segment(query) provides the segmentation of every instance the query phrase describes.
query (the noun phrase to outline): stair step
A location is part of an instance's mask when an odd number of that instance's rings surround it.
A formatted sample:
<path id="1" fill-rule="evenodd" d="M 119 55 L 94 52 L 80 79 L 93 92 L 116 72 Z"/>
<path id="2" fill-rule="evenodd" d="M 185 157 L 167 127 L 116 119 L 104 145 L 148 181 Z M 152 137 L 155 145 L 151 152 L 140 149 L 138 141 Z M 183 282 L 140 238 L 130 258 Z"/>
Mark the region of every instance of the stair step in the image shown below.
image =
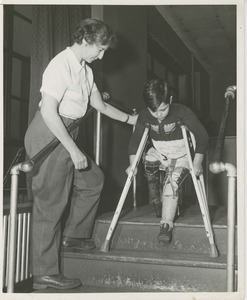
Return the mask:
<path id="1" fill-rule="evenodd" d="M 196 205 L 185 210 L 184 214 L 177 219 L 174 224 L 173 237 L 172 244 L 164 246 L 159 244 L 157 238 L 159 231 L 159 219 L 156 217 L 152 206 L 146 205 L 134 210 L 124 210 L 121 215 L 111 240 L 111 249 L 131 249 L 154 250 L 178 251 L 209 254 L 210 250 L 209 242 L 205 230 L 199 207 Z M 210 211 L 213 229 L 215 236 L 216 244 L 220 254 L 227 254 L 227 217 L 226 207 L 212 207 Z M 113 216 L 113 211 L 102 215 L 98 217 L 93 233 L 93 237 L 99 249 L 105 240 Z M 237 243 L 235 243 L 236 247 L 237 252 Z"/>
<path id="2" fill-rule="evenodd" d="M 206 255 L 198 253 L 194 253 L 174 252 L 160 251 L 138 250 L 129 250 L 125 249 L 117 250 L 112 250 L 108 252 L 102 252 L 98 249 L 94 249 L 89 251 L 72 250 L 63 250 L 63 257 L 68 257 L 80 259 L 109 261 L 112 261 L 147 264 L 170 265 L 177 265 L 191 267 L 217 268 L 222 269 L 226 269 L 226 255 L 219 256 L 218 258 L 212 258 Z"/>
<path id="3" fill-rule="evenodd" d="M 136 291 L 184 291 L 189 292 L 194 291 L 206 292 L 225 291 L 226 267 L 226 256 L 223 255 L 217 258 L 211 258 L 206 255 L 198 253 L 183 253 L 174 251 L 170 252 L 165 251 L 132 249 L 112 250 L 106 253 L 101 252 L 98 249 L 85 252 L 75 251 L 64 251 L 62 254 L 62 268 L 66 276 L 71 277 L 80 277 L 84 285 L 104 286 L 134 289 Z"/>

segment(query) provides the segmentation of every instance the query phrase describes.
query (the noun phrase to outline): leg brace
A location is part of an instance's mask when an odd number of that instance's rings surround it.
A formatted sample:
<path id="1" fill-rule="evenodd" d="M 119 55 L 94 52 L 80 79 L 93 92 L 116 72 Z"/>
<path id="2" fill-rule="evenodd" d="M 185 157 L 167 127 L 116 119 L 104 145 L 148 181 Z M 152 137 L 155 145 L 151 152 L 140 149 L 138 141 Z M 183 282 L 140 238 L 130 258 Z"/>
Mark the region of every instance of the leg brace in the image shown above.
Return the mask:
<path id="1" fill-rule="evenodd" d="M 156 202 L 154 203 L 160 202 L 160 174 L 159 167 L 160 163 L 158 160 L 150 161 L 145 159 L 144 162 L 144 174 L 147 179 L 149 192 L 149 203 L 151 203 Z"/>
<path id="2" fill-rule="evenodd" d="M 175 165 L 176 161 L 172 160 L 171 164 L 166 170 L 163 181 L 162 204 L 163 202 L 162 211 L 162 217 L 161 224 L 168 223 L 170 228 L 172 229 L 173 227 L 173 223 L 175 216 L 177 208 L 179 191 L 182 184 L 185 179 L 189 173 L 189 170 L 185 168 L 181 167 L 179 167 L 175 168 Z"/>

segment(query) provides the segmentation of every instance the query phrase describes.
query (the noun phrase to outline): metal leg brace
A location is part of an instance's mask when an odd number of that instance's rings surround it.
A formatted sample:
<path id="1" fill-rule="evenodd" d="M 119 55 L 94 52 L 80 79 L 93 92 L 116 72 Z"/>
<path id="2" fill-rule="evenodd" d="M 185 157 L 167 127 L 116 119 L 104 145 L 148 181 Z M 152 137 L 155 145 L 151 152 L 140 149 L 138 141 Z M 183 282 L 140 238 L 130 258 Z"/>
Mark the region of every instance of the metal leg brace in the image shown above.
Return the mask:
<path id="1" fill-rule="evenodd" d="M 204 180 L 203 175 L 200 175 L 198 179 L 194 173 L 192 157 L 194 155 L 195 141 L 189 130 L 184 126 L 182 125 L 181 127 L 186 148 L 189 164 L 190 171 L 198 200 L 206 232 L 206 236 L 208 237 L 210 246 L 210 257 L 218 257 L 218 251 L 214 240 L 214 236 L 211 223 L 209 211 L 207 201 Z"/>

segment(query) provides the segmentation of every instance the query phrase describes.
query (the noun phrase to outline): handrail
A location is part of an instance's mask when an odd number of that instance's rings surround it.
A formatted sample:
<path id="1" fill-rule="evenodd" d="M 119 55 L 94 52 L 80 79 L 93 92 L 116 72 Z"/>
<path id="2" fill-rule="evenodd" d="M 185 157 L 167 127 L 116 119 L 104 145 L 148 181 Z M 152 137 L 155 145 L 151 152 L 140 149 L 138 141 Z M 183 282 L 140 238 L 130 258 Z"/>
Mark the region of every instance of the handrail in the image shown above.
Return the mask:
<path id="1" fill-rule="evenodd" d="M 227 220 L 228 235 L 227 250 L 227 291 L 232 293 L 235 289 L 235 246 L 235 214 L 236 206 L 235 202 L 236 184 L 237 171 L 235 166 L 229 163 L 225 163 L 221 162 L 223 152 L 225 136 L 225 130 L 228 113 L 229 109 L 230 99 L 235 97 L 233 94 L 226 96 L 226 103 L 222 118 L 221 125 L 217 141 L 213 162 L 211 162 L 209 168 L 212 173 L 218 174 L 226 170 L 228 179 L 228 197 Z M 232 86 L 227 88 L 225 95 L 230 90 L 236 91 L 236 86 Z"/>
<path id="2" fill-rule="evenodd" d="M 35 164 L 39 162 L 44 156 L 49 154 L 59 145 L 60 141 L 56 138 L 52 140 L 34 156 L 34 157 L 14 166 L 13 167 L 13 162 L 10 171 L 11 173 L 11 169 L 14 168 L 24 172 L 30 172 Z M 84 116 L 76 120 L 67 127 L 68 134 L 69 133 L 70 133 L 75 129 L 84 121 L 89 117 L 94 110 L 94 108 L 93 107 L 89 107 L 89 108 Z M 110 96 L 108 92 L 102 92 L 101 95 L 104 101 L 105 101 L 109 100 Z"/>
<path id="3" fill-rule="evenodd" d="M 5 186 L 7 182 L 7 180 L 12 168 L 18 160 L 23 152 L 24 151 L 24 147 L 23 146 L 19 148 L 17 153 L 14 158 L 11 164 L 4 177 L 3 184 L 3 186 Z"/>
<path id="4" fill-rule="evenodd" d="M 227 252 L 227 292 L 234 292 L 235 282 L 235 254 L 235 213 L 236 207 L 235 203 L 236 183 L 237 172 L 235 166 L 229 163 L 215 162 L 210 165 L 210 171 L 216 174 L 225 171 L 227 172 L 228 182 L 228 197 L 227 220 L 228 233 Z"/>
<path id="5" fill-rule="evenodd" d="M 21 171 L 25 172 L 29 172 L 33 169 L 34 165 L 38 163 L 43 157 L 51 153 L 60 143 L 60 141 L 56 138 L 52 140 L 42 149 L 32 158 L 21 163 L 13 167 Z M 88 117 L 94 110 L 91 106 L 83 117 L 76 120 L 67 127 L 68 134 L 69 133 L 70 133 L 79 126 L 82 122 L 88 118 Z"/>
<path id="6" fill-rule="evenodd" d="M 232 98 L 233 100 L 233 96 L 229 95 L 227 95 L 225 99 L 226 99 L 224 110 L 222 117 L 219 133 L 217 140 L 213 161 L 217 162 L 221 161 L 222 156 L 224 147 L 226 123 L 229 111 L 230 101 Z M 226 92 L 227 92 L 229 88 L 231 88 L 235 91 L 236 90 L 236 86 L 234 86 L 227 88 Z"/>

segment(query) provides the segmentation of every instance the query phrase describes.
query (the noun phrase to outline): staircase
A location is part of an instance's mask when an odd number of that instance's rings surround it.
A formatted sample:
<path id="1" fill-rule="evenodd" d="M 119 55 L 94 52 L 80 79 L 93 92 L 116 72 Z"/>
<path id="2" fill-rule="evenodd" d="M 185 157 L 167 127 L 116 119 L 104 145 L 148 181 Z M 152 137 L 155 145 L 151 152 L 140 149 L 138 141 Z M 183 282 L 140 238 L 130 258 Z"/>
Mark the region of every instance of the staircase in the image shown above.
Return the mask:
<path id="1" fill-rule="evenodd" d="M 106 213 L 98 217 L 94 230 L 93 237 L 96 243 L 97 249 L 85 252 L 75 251 L 62 251 L 62 268 L 65 275 L 69 277 L 80 277 L 84 286 L 91 286 L 95 291 L 106 288 L 121 292 L 226 292 L 226 286 L 227 222 L 226 206 L 216 207 L 210 207 L 210 212 L 217 245 L 220 254 L 219 258 L 209 258 L 209 243 L 205 232 L 199 206 L 195 205 L 185 209 L 175 223 L 172 244 L 165 246 L 158 244 L 157 237 L 159 230 L 159 221 L 156 217 L 152 206 L 146 205 L 134 210 L 124 210 L 120 216 L 118 225 L 112 238 L 110 251 L 106 253 L 101 252 L 100 248 L 105 238 L 114 213 Z"/>

